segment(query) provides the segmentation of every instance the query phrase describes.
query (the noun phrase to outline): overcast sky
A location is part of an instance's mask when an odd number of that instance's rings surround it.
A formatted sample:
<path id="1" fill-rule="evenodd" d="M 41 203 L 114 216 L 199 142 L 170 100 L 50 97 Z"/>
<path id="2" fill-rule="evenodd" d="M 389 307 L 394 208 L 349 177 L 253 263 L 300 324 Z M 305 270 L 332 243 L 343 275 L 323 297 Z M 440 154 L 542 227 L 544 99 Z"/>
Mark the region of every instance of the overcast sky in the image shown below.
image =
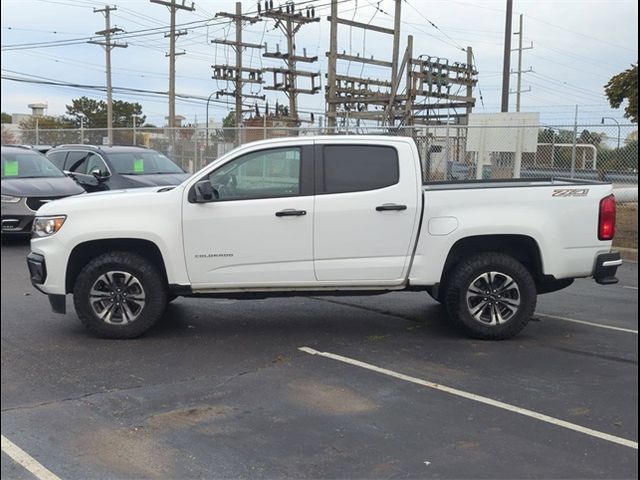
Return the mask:
<path id="1" fill-rule="evenodd" d="M 637 62 L 638 10 L 636 0 L 514 0 L 513 32 L 518 31 L 518 14 L 524 14 L 524 44 L 535 46 L 523 54 L 523 68 L 535 71 L 524 75 L 523 86 L 532 90 L 522 95 L 523 111 L 540 111 L 544 122 L 550 124 L 572 123 L 575 104 L 579 105 L 579 121 L 584 124 L 599 123 L 602 116 L 611 116 L 623 122 L 622 110 L 610 110 L 602 89 L 610 77 Z M 466 62 L 466 55 L 461 47 L 473 46 L 479 77 L 475 97 L 482 95 L 484 106 L 477 100 L 476 112 L 499 112 L 505 9 L 506 0 L 404 0 L 402 4 L 402 51 L 408 34 L 414 35 L 414 57 L 421 54 L 447 58 L 451 61 Z M 2 48 L 25 43 L 48 42 L 87 37 L 104 28 L 104 17 L 92 10 L 105 2 L 82 0 L 2 0 Z M 218 11 L 233 11 L 235 2 L 227 0 L 201 0 L 195 2 L 195 12 L 178 11 L 177 24 L 189 23 L 188 34 L 178 38 L 178 50 L 187 52 L 177 58 L 176 92 L 203 97 L 227 85 L 211 79 L 211 65 L 233 59 L 230 49 L 210 44 L 212 38 L 234 38 L 234 32 L 224 20 L 212 18 Z M 26 75 L 86 85 L 105 85 L 104 53 L 100 45 L 79 44 L 57 47 L 2 50 L 2 75 Z M 162 91 L 168 90 L 168 39 L 164 38 L 164 29 L 151 34 L 127 39 L 128 47 L 115 49 L 112 55 L 113 86 Z M 48 114 L 61 115 L 71 99 L 84 95 L 103 99 L 105 94 L 75 88 L 18 83 L 2 79 L 1 109 L 8 113 L 26 113 L 28 103 L 43 102 L 49 105 Z M 168 8 L 142 0 L 117 0 L 108 4 L 119 7 L 112 15 L 112 24 L 130 32 L 167 26 L 169 18 Z M 319 55 L 318 63 L 299 67 L 326 73 L 329 26 L 327 19 L 329 0 L 316 0 L 316 14 L 322 21 L 301 28 L 296 42 L 299 53 L 305 47 L 308 55 Z M 339 50 L 386 60 L 391 57 L 391 42 L 387 35 L 341 26 L 339 30 Z M 344 18 L 385 26 L 392 26 L 393 0 L 340 0 L 339 15 Z M 271 51 L 278 42 L 283 51 L 287 45 L 271 21 L 263 21 L 244 28 L 244 42 L 267 43 Z M 148 122 L 163 125 L 168 108 L 166 99 L 116 93 L 113 98 L 141 103 Z M 204 122 L 205 102 L 201 100 L 177 100 L 176 112 L 186 117 L 188 122 Z M 388 69 L 339 61 L 339 72 L 388 79 Z M 300 96 L 300 108 L 307 111 L 324 112 L 323 94 Z M 257 51 L 244 53 L 244 63 L 253 67 L 282 65 L 277 60 L 261 58 Z M 222 118 L 234 100 L 229 97 L 229 104 L 211 102 L 210 117 Z M 256 1 L 242 1 L 244 11 L 256 11 Z M 280 94 L 266 92 L 272 106 Z M 512 69 L 518 66 L 515 52 L 512 57 Z M 511 105 L 515 105 L 515 95 L 511 95 Z M 287 103 L 283 94 L 278 101 Z M 518 46 L 516 35 L 512 47 Z"/>

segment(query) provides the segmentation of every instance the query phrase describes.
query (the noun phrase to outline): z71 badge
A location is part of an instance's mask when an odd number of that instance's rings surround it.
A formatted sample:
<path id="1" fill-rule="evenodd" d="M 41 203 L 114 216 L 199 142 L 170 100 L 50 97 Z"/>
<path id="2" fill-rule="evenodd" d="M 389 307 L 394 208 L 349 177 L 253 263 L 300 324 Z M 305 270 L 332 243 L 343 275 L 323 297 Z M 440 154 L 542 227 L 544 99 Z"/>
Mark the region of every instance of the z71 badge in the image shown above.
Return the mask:
<path id="1" fill-rule="evenodd" d="M 584 197 L 588 195 L 590 189 L 555 189 L 553 192 L 552 197 Z"/>

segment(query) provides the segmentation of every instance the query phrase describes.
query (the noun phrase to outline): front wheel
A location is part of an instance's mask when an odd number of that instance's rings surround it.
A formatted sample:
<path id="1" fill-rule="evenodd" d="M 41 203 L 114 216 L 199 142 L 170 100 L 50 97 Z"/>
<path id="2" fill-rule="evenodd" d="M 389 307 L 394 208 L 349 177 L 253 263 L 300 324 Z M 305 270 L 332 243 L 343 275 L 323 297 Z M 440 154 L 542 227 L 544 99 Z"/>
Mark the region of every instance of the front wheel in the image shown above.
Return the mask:
<path id="1" fill-rule="evenodd" d="M 166 285 L 154 264 L 142 256 L 129 252 L 108 252 L 97 257 L 88 263 L 81 271 L 76 280 L 73 291 L 75 309 L 80 320 L 87 329 L 96 335 L 105 338 L 123 339 L 138 337 L 152 327 L 160 318 L 164 312 L 167 300 Z"/>
<path id="2" fill-rule="evenodd" d="M 527 324 L 534 312 L 537 298 L 535 283 L 532 276 L 525 266 L 512 257 L 501 253 L 482 253 L 461 261 L 453 270 L 445 296 L 445 301 L 450 318 L 466 333 L 473 338 L 499 340 L 511 338 L 520 332 Z"/>

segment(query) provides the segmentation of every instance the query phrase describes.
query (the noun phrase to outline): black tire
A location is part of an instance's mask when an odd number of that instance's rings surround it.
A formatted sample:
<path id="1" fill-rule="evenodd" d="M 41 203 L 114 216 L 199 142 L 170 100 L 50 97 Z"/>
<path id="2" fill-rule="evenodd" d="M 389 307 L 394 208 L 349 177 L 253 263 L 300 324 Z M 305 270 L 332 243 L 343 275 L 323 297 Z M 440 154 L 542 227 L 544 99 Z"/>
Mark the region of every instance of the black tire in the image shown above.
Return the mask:
<path id="1" fill-rule="evenodd" d="M 448 313 L 453 322 L 467 335 L 473 338 L 492 340 L 502 340 L 512 338 L 524 329 L 535 310 L 537 297 L 535 282 L 531 274 L 524 265 L 512 257 L 501 253 L 487 252 L 475 255 L 459 262 L 451 273 L 444 297 Z M 486 295 L 488 286 L 493 285 L 497 287 Z M 491 272 L 497 273 L 491 276 Z M 508 287 L 505 291 L 502 287 Z"/>
<path id="2" fill-rule="evenodd" d="M 82 324 L 92 333 L 102 338 L 119 339 L 135 338 L 145 333 L 158 321 L 165 311 L 167 300 L 166 283 L 155 265 L 144 257 L 135 253 L 123 251 L 106 252 L 92 260 L 82 269 L 75 282 L 73 290 L 75 310 Z M 115 294 L 116 286 L 122 287 L 123 283 L 118 278 L 125 279 L 129 274 L 136 283 L 119 289 L 122 293 Z M 101 313 L 108 313 L 109 307 L 111 312 L 108 316 L 110 323 L 100 318 L 96 310 L 101 309 Z M 109 305 L 106 301 L 122 303 L 129 302 L 126 309 L 113 304 Z M 105 277 L 115 281 L 104 282 Z M 129 298 L 122 298 L 127 296 L 127 291 L 131 292 Z M 122 320 L 118 325 L 118 315 Z M 95 300 L 92 307 L 91 297 Z M 90 297 L 93 288 L 94 296 Z M 94 294 L 99 291 L 99 297 Z M 134 291 L 128 290 L 135 287 Z"/>

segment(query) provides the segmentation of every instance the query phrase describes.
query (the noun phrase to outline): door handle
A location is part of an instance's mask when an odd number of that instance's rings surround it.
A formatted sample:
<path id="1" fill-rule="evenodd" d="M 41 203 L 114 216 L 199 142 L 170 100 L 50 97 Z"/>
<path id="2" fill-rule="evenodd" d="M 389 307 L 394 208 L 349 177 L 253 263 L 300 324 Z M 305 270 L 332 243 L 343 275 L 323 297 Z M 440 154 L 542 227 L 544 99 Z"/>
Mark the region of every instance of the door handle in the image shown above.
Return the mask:
<path id="1" fill-rule="evenodd" d="M 399 211 L 406 210 L 408 206 L 404 205 L 390 204 L 385 204 L 376 207 L 376 211 Z"/>
<path id="2" fill-rule="evenodd" d="M 275 216 L 279 217 L 292 216 L 303 216 L 307 214 L 306 210 L 284 209 L 286 210 L 279 211 L 275 213 Z"/>

